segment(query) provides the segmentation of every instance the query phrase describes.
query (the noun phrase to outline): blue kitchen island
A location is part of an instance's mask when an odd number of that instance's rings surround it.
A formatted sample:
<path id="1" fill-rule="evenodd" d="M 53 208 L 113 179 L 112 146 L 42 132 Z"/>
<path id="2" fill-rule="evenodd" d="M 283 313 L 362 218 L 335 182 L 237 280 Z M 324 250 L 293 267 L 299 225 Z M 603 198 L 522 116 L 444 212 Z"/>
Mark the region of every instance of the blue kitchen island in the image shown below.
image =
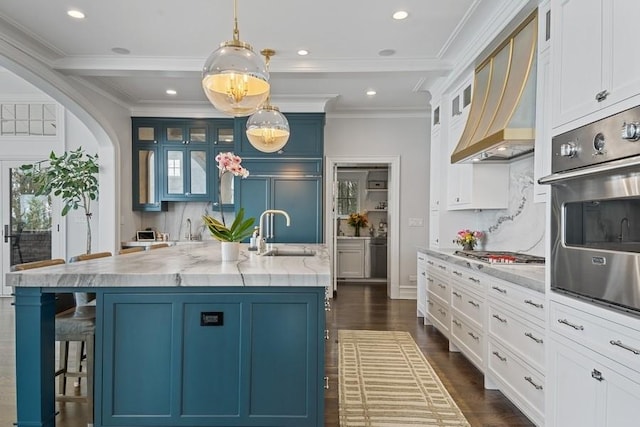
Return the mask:
<path id="1" fill-rule="evenodd" d="M 324 344 L 326 287 L 330 285 L 330 261 L 324 245 L 280 245 L 280 256 L 259 256 L 243 247 L 238 262 L 222 262 L 218 242 L 175 245 L 168 248 L 7 274 L 7 281 L 15 290 L 16 336 L 17 426 L 55 426 L 54 353 L 54 294 L 60 292 L 96 292 L 95 391 L 94 426 L 210 426 L 319 427 L 324 425 Z"/>

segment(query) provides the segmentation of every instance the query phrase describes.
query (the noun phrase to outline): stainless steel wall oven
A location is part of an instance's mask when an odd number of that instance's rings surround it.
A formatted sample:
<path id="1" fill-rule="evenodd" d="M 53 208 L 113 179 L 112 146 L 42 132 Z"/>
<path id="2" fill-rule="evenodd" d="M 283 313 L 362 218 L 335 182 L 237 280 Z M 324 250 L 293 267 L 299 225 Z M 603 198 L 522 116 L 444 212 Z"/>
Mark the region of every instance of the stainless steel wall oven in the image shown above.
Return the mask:
<path id="1" fill-rule="evenodd" d="M 554 137 L 552 141 L 552 175 L 541 179 L 540 184 L 551 184 L 551 222 L 550 226 L 551 248 L 550 270 L 552 290 L 569 294 L 640 315 L 640 106 Z"/>

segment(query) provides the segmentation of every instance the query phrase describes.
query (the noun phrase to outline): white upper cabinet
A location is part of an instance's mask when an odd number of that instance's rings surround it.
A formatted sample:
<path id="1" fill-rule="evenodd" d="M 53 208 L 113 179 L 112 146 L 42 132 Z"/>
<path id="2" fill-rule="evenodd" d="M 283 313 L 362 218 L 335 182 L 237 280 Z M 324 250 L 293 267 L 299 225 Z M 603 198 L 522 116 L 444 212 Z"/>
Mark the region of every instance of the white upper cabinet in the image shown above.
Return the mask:
<path id="1" fill-rule="evenodd" d="M 440 130 L 439 128 L 433 128 L 431 135 L 430 160 L 430 211 L 436 211 L 440 210 L 441 191 L 442 185 L 442 179 L 440 175 L 442 162 L 441 159 L 441 144 L 442 142 Z"/>
<path id="2" fill-rule="evenodd" d="M 640 3 L 636 0 L 552 0 L 552 60 L 554 71 L 553 127 L 556 128 L 584 117 L 583 123 L 590 122 L 631 107 L 634 102 L 626 103 L 622 102 L 640 94 L 640 55 L 635 54 L 637 47 L 637 18 L 640 14 Z"/>

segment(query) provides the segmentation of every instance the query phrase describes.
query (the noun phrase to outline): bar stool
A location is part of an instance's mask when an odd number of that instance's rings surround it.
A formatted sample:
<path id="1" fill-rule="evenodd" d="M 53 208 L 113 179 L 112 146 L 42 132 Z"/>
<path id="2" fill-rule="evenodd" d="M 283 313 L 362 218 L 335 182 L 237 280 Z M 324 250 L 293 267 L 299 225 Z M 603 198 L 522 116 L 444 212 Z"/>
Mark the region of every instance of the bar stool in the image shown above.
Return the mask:
<path id="1" fill-rule="evenodd" d="M 142 252 L 146 249 L 145 248 L 141 246 L 136 246 L 138 247 L 132 247 L 120 249 L 118 253 L 120 255 L 138 252 Z"/>
<path id="2" fill-rule="evenodd" d="M 88 424 L 93 425 L 93 380 L 95 321 L 95 306 L 77 306 L 71 293 L 56 293 L 55 340 L 59 342 L 59 362 L 60 366 L 55 372 L 54 376 L 59 379 L 56 401 L 65 402 L 71 401 L 76 402 L 84 402 L 88 404 Z M 70 395 L 66 395 L 66 379 L 72 377 L 87 377 L 87 396 Z M 55 265 L 65 264 L 64 259 L 51 259 L 20 264 L 12 266 L 11 271 L 21 271 Z M 75 371 L 69 369 L 69 344 L 72 340 L 80 343 Z M 83 348 L 86 348 L 86 371 L 82 371 Z"/>
<path id="3" fill-rule="evenodd" d="M 169 244 L 167 243 L 156 243 L 158 244 L 153 244 L 148 248 L 152 250 L 154 249 L 157 249 L 169 247 Z"/>

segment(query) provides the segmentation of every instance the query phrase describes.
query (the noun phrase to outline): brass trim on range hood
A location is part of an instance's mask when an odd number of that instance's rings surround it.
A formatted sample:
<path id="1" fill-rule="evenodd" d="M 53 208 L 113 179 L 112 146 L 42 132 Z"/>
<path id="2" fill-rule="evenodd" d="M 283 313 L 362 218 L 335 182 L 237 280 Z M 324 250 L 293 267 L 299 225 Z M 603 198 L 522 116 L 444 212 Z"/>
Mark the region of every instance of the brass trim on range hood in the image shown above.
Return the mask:
<path id="1" fill-rule="evenodd" d="M 474 78 L 473 93 L 468 119 L 460 140 L 451 155 L 451 163 L 463 163 L 482 160 L 509 160 L 533 151 L 535 135 L 536 55 L 537 31 L 537 11 L 535 11 L 502 43 L 476 69 Z"/>

